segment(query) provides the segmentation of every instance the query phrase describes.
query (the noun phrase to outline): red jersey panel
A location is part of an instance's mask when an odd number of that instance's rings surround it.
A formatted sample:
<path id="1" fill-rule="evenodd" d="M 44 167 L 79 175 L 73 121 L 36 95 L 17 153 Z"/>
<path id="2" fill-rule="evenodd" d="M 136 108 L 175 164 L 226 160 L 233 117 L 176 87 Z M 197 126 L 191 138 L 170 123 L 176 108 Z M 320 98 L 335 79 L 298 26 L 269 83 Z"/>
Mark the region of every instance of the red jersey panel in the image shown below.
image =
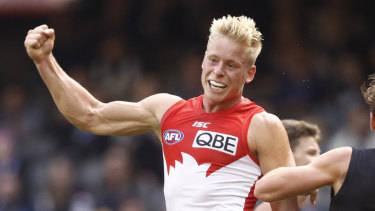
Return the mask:
<path id="1" fill-rule="evenodd" d="M 182 100 L 173 105 L 164 115 L 161 122 L 164 162 L 165 184 L 164 189 L 166 200 L 167 210 L 171 211 L 230 210 L 253 210 L 257 199 L 253 196 L 254 184 L 261 174 L 258 162 L 249 151 L 247 140 L 247 134 L 249 125 L 253 116 L 258 113 L 264 111 L 261 107 L 245 98 L 233 107 L 213 113 L 206 113 L 203 109 L 203 95 L 186 101 Z"/>

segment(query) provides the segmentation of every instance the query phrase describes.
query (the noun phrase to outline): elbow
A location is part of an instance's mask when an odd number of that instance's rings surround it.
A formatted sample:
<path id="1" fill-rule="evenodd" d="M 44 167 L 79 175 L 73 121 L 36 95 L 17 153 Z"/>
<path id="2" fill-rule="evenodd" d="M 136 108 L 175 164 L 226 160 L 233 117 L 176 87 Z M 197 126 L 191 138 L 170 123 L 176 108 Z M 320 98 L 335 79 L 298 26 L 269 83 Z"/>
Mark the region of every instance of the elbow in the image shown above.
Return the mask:
<path id="1" fill-rule="evenodd" d="M 279 199 L 275 193 L 277 192 L 275 191 L 274 191 L 267 186 L 262 180 L 258 180 L 255 186 L 254 193 L 255 197 L 265 202 L 271 202 L 279 200 Z"/>
<path id="2" fill-rule="evenodd" d="M 276 198 L 272 196 L 272 194 L 267 193 L 259 191 L 255 191 L 254 194 L 256 198 L 262 201 L 267 202 L 271 202 L 279 200 L 277 199 Z"/>
<path id="3" fill-rule="evenodd" d="M 265 202 L 269 202 L 270 200 L 269 196 L 266 191 L 264 191 L 263 183 L 262 185 L 261 182 L 258 181 L 255 186 L 254 193 L 255 197 Z"/>
<path id="4" fill-rule="evenodd" d="M 257 198 L 262 200 L 263 201 L 261 198 L 262 196 L 261 192 L 259 191 L 257 187 L 256 187 L 254 191 L 254 196 Z"/>
<path id="5" fill-rule="evenodd" d="M 84 113 L 86 114 L 78 115 L 64 115 L 68 121 L 80 130 L 82 131 L 94 133 L 95 130 L 93 129 L 96 127 L 97 123 L 96 123 L 94 115 L 89 113 Z"/>

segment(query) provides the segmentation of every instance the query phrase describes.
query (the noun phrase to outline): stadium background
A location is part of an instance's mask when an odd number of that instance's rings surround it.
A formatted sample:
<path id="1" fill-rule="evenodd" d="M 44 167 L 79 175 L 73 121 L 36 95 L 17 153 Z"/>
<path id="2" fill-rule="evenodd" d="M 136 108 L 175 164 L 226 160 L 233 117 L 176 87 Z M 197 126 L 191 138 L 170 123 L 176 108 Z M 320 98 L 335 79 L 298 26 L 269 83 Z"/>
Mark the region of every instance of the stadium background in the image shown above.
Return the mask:
<path id="1" fill-rule="evenodd" d="M 99 99 L 103 101 L 122 100 L 137 101 L 153 93 L 166 92 L 188 98 L 201 94 L 200 75 L 202 61 L 211 20 L 227 14 L 253 17 L 264 36 L 264 47 L 257 61 L 257 73 L 254 81 L 245 87 L 245 95 L 266 109 L 282 118 L 304 119 L 318 124 L 322 129 L 323 141 L 321 145 L 323 152 L 335 147 L 349 145 L 361 148 L 375 146 L 375 139 L 368 126 L 368 110 L 361 97 L 359 88 L 366 75 L 374 72 L 375 64 L 374 16 L 375 2 L 350 0 L 282 0 L 249 1 L 199 0 L 180 1 L 168 0 L 31 0 L 1 0 L 0 6 L 0 210 L 62 210 L 83 210 L 164 211 L 162 156 L 159 143 L 152 134 L 133 137 L 119 137 L 97 136 L 80 131 L 69 124 L 59 113 L 32 62 L 27 56 L 23 44 L 27 30 L 41 24 L 46 24 L 55 29 L 56 37 L 54 55 L 67 73 L 82 84 Z M 306 206 L 305 210 L 328 210 L 329 187 L 320 190 L 316 207 Z"/>

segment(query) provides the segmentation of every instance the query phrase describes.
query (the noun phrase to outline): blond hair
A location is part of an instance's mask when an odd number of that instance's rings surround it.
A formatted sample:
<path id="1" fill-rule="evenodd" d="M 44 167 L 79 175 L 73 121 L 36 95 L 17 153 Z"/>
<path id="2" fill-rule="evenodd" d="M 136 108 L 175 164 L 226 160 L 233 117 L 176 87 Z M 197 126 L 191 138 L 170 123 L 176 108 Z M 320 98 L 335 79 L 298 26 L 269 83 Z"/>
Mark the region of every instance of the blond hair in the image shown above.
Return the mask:
<path id="1" fill-rule="evenodd" d="M 364 81 L 361 87 L 361 91 L 365 101 L 369 106 L 372 113 L 375 114 L 375 74 L 370 74 L 372 75 L 369 75 L 366 81 Z"/>
<path id="2" fill-rule="evenodd" d="M 234 40 L 241 44 L 243 44 L 248 47 L 248 57 L 249 65 L 253 66 L 262 48 L 262 35 L 260 31 L 256 28 L 254 20 L 245 16 L 233 17 L 229 15 L 216 20 L 215 18 L 211 25 L 209 38 L 207 48 L 211 43 L 218 35 L 222 35 Z"/>

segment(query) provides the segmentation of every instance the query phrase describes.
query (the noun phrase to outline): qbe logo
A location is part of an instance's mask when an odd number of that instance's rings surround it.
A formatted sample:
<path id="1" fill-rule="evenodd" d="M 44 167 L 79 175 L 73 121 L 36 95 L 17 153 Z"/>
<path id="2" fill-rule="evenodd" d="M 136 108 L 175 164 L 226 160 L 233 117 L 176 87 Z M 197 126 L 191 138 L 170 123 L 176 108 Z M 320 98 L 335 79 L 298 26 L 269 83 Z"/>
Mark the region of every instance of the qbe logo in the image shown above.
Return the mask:
<path id="1" fill-rule="evenodd" d="M 184 135 L 181 131 L 174 129 L 168 129 L 170 130 L 166 130 L 163 135 L 164 142 L 169 145 L 171 145 L 175 144 L 179 142 L 183 139 Z"/>
<path id="2" fill-rule="evenodd" d="M 238 142 L 238 137 L 233 136 L 225 134 L 208 131 L 205 131 L 199 130 L 194 138 L 193 147 L 198 148 L 207 148 L 212 149 L 226 153 L 231 155 L 235 155 L 236 153 Z"/>

